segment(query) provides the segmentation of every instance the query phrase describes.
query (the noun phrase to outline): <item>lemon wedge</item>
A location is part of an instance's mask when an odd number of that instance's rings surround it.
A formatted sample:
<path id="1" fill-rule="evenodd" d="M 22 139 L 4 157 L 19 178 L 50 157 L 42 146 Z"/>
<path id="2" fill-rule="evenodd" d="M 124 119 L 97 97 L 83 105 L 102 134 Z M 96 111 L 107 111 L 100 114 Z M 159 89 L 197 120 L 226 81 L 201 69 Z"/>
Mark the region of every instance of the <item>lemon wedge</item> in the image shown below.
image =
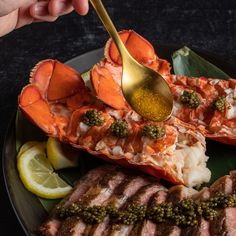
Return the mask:
<path id="1" fill-rule="evenodd" d="M 40 197 L 50 199 L 63 198 L 71 191 L 72 187 L 59 177 L 57 173 L 55 173 L 53 168 L 49 161 L 46 157 L 46 153 L 42 150 L 40 144 L 35 144 L 23 152 L 18 157 L 17 162 L 17 166 L 19 173 L 21 179 L 25 187 L 30 191 L 36 195 Z M 26 143 L 24 147 L 27 147 Z"/>
<path id="2" fill-rule="evenodd" d="M 56 138 L 50 137 L 49 136 L 47 143 L 47 155 L 48 159 L 54 168 L 56 170 L 57 170 L 70 167 L 78 167 L 79 157 L 78 151 L 74 149 L 70 146 L 66 144 L 59 142 Z"/>
<path id="3" fill-rule="evenodd" d="M 40 151 L 44 152 L 44 151 L 46 148 L 46 142 L 45 142 L 29 141 L 25 143 L 21 146 L 21 147 L 17 155 L 17 159 L 26 151 L 33 147 L 33 146 L 39 150 Z"/>

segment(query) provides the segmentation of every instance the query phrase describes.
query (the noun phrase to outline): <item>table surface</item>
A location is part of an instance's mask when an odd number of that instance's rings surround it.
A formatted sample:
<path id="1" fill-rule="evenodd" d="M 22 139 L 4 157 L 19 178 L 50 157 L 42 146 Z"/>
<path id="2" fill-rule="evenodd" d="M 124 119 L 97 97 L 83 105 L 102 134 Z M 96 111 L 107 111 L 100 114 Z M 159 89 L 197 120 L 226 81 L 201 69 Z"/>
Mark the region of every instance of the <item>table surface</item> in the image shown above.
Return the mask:
<path id="1" fill-rule="evenodd" d="M 163 43 L 180 44 L 216 53 L 221 56 L 232 62 L 236 60 L 236 1 L 232 0 L 219 1 L 211 0 L 194 0 L 190 1 L 182 0 L 131 0 L 127 1 L 103 0 L 118 29 L 134 29 L 149 40 L 152 44 Z M 0 76 L 1 80 L 0 85 L 0 147 L 2 150 L 4 135 L 6 131 L 7 125 L 16 108 L 17 96 L 22 88 L 27 82 L 30 69 L 39 61 L 46 58 L 55 58 L 61 61 L 66 61 L 76 56 L 86 52 L 104 46 L 108 36 L 93 10 L 91 10 L 87 16 L 81 17 L 74 13 L 60 18 L 55 23 L 39 23 L 28 26 L 15 31 L 8 35 L 0 38 Z M 0 216 L 0 225 L 1 231 L 6 236 L 23 236 L 24 234 L 18 222 L 10 205 L 3 181 L 2 171 L 0 174 L 0 207 L 1 211 Z"/>

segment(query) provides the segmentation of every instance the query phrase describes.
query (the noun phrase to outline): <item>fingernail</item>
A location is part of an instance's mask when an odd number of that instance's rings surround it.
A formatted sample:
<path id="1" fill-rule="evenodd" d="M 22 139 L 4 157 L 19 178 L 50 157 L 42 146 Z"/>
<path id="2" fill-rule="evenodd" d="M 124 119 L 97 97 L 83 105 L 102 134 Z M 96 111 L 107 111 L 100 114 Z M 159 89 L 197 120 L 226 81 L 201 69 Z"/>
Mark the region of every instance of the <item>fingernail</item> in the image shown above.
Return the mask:
<path id="1" fill-rule="evenodd" d="M 35 5 L 35 9 L 34 10 L 36 15 L 40 16 L 44 16 L 48 14 L 48 8 L 47 3 L 43 2 L 40 2 Z"/>
<path id="2" fill-rule="evenodd" d="M 67 4 L 65 1 L 61 1 L 57 3 L 59 4 L 56 5 L 56 11 L 58 15 L 62 14 L 62 12 L 63 14 L 68 5 Z"/>

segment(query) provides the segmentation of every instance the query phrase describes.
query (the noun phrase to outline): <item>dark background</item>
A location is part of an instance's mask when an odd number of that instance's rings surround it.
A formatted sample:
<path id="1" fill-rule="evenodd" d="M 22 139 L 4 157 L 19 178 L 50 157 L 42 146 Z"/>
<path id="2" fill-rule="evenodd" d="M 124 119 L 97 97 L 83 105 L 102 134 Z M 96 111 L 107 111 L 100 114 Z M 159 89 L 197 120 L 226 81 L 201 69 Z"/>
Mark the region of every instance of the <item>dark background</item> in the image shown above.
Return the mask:
<path id="1" fill-rule="evenodd" d="M 184 45 L 213 52 L 231 62 L 236 61 L 236 0 L 161 0 L 130 0 L 126 1 L 118 0 L 103 0 L 118 29 L 134 29 L 149 40 L 152 44 L 167 43 Z M 67 16 L 62 17 L 53 23 L 40 23 L 31 25 L 15 31 L 0 39 L 0 140 L 0 148 L 2 148 L 4 135 L 10 119 L 16 110 L 17 96 L 21 89 L 27 82 L 30 69 L 39 61 L 46 58 L 54 58 L 62 61 L 66 61 L 76 56 L 91 50 L 104 46 L 108 36 L 97 17 L 94 11 L 91 10 L 87 16 L 81 17 L 74 13 Z M 24 235 L 17 221 L 9 202 L 3 181 L 2 172 L 0 178 L 0 235 L 19 236 Z"/>

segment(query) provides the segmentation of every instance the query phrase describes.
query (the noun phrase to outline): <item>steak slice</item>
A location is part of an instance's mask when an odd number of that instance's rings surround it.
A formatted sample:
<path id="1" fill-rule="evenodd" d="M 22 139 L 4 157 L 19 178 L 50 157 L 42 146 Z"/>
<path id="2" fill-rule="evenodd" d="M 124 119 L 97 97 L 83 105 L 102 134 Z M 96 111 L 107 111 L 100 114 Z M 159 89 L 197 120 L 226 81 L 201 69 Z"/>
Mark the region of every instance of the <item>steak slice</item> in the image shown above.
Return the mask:
<path id="1" fill-rule="evenodd" d="M 219 236 L 223 235 L 232 236 L 236 235 L 236 208 L 230 207 L 229 207 L 219 210 L 217 218 L 212 221 L 210 225 L 211 234 L 214 235 L 219 235 Z M 230 173 L 230 176 L 226 176 L 222 177 L 215 182 L 219 182 L 222 186 L 219 190 L 227 194 L 231 194 L 232 192 L 236 190 L 232 188 L 235 187 L 234 181 L 236 176 L 236 172 L 235 171 Z"/>
<path id="2" fill-rule="evenodd" d="M 161 226 L 161 224 L 157 224 L 153 222 L 150 220 L 144 220 L 143 224 L 141 226 L 140 230 L 137 235 L 148 236 L 154 236 L 157 228 Z M 155 194 L 153 198 L 150 202 L 149 206 L 151 207 L 152 205 L 164 203 L 166 200 L 167 194 L 168 194 L 167 190 L 160 190 Z"/>
<path id="3" fill-rule="evenodd" d="M 153 230 L 155 234 L 155 227 L 152 226 L 156 225 L 151 221 L 147 220 L 144 220 L 144 221 L 135 225 L 130 234 L 130 236 L 136 236 L 142 234 L 143 228 L 147 226 L 147 231 L 152 232 Z M 163 197 L 165 201 L 165 197 L 167 189 L 161 186 L 157 192 L 149 199 L 148 204 L 150 207 L 152 202 L 153 203 L 155 197 L 155 201 L 159 201 L 160 202 Z M 146 230 L 145 228 L 144 230 Z"/>
<path id="4" fill-rule="evenodd" d="M 236 170 L 230 172 L 230 176 L 232 181 L 232 185 L 233 191 L 236 191 Z"/>
<path id="5" fill-rule="evenodd" d="M 76 183 L 73 189 L 73 191 L 58 204 L 57 207 L 67 207 L 78 200 L 81 196 L 89 190 L 92 186 L 97 184 L 103 177 L 106 173 L 115 169 L 116 167 L 111 165 L 107 165 L 107 166 L 98 167 L 98 168 L 91 170 Z M 56 236 L 61 225 L 62 221 L 56 217 L 55 212 L 55 208 L 54 208 L 49 217 L 44 224 L 41 225 L 38 231 L 39 234 L 47 236 Z"/>
<path id="6" fill-rule="evenodd" d="M 115 190 L 113 195 L 108 199 L 104 205 L 111 205 L 118 208 L 118 209 L 122 207 L 125 203 L 127 199 L 134 195 L 140 188 L 148 184 L 150 184 L 150 182 L 147 178 L 136 176 L 131 176 L 128 178 Z M 105 236 L 108 232 L 110 227 L 109 222 L 110 224 L 110 220 L 108 216 L 106 216 L 103 221 L 99 224 L 93 226 L 86 235 L 101 236 Z"/>
<path id="7" fill-rule="evenodd" d="M 191 197 L 194 193 L 195 195 L 197 191 L 191 188 L 188 188 L 182 185 L 176 185 L 178 186 L 171 187 L 168 192 L 167 199 L 166 197 L 166 202 L 171 202 L 175 203 L 187 198 Z M 161 224 L 160 225 L 160 226 L 156 228 L 156 235 L 159 236 L 164 236 L 162 235 L 169 236 L 177 236 L 181 235 L 181 228 L 177 226 L 170 223 L 165 223 L 165 222 Z"/>
<path id="8" fill-rule="evenodd" d="M 232 193 L 233 189 L 233 183 L 231 177 L 229 175 L 225 175 L 227 176 L 224 176 L 218 179 L 212 184 L 210 188 L 211 194 L 211 196 L 213 196 L 218 192 L 222 192 L 226 194 L 228 194 Z"/>
<path id="9" fill-rule="evenodd" d="M 152 183 L 150 184 L 145 186 L 139 189 L 139 190 L 135 195 L 135 196 L 130 199 L 125 205 L 124 208 L 126 208 L 128 204 L 132 204 L 133 203 L 141 205 L 147 205 L 149 201 L 149 200 L 155 193 L 161 189 L 163 189 L 163 186 L 158 183 Z M 117 236 L 128 236 L 131 232 L 133 229 L 134 225 L 117 224 L 113 224 L 110 231 L 108 235 Z"/>
<path id="10" fill-rule="evenodd" d="M 219 235 L 224 235 L 222 234 L 216 234 L 216 232 L 220 232 L 221 231 L 222 219 L 225 218 L 221 216 L 225 215 L 223 213 L 224 210 L 220 210 L 218 217 L 214 220 L 212 221 L 208 221 L 202 217 L 199 218 L 198 223 L 197 225 L 193 227 L 189 227 L 184 230 L 182 235 L 202 236 Z M 210 188 L 205 188 L 200 192 L 193 197 L 196 201 L 203 201 L 215 196 L 218 192 L 222 192 L 228 194 L 232 192 L 232 181 L 230 177 L 228 176 L 223 176 L 217 180 L 212 184 Z"/>
<path id="11" fill-rule="evenodd" d="M 99 206 L 103 204 L 106 200 L 110 198 L 114 191 L 117 186 L 119 186 L 127 176 L 121 171 L 119 171 L 119 168 L 115 168 L 115 169 L 106 174 L 99 182 L 96 186 L 92 186 L 79 200 L 84 204 L 90 206 L 98 205 Z M 58 235 L 59 236 L 69 236 L 76 235 L 78 236 L 83 234 L 86 228 L 86 223 L 85 223 L 80 219 L 75 220 L 75 217 L 72 217 L 72 221 L 69 216 L 62 224 L 59 230 Z"/>
<path id="12" fill-rule="evenodd" d="M 191 227 L 187 227 L 182 230 L 181 235 L 182 236 L 190 236 L 194 235 L 199 236 L 209 236 L 210 234 L 210 226 L 209 221 L 206 220 L 202 217 L 201 216 L 198 220 L 198 221 L 197 225 Z M 203 201 L 209 199 L 211 194 L 209 188 L 205 187 L 198 193 L 192 196 L 192 199 L 196 201 L 196 202 Z"/>

